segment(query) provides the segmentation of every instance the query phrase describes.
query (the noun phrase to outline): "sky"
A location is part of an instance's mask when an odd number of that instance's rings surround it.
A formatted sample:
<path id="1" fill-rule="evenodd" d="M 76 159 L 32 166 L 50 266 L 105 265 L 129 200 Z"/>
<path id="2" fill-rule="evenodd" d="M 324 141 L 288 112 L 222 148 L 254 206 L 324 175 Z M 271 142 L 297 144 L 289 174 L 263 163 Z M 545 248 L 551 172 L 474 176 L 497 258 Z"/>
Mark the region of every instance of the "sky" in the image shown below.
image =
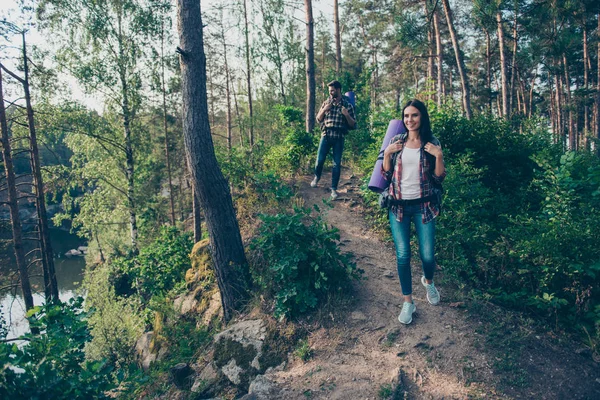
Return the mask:
<path id="1" fill-rule="evenodd" d="M 84 93 L 74 78 L 65 76 L 63 78 L 67 83 L 71 90 L 70 98 L 77 100 L 101 113 L 102 111 L 102 99 L 96 96 Z M 24 18 L 19 6 L 22 0 L 0 0 L 0 20 L 8 19 L 10 21 L 23 21 Z M 313 0 L 313 14 L 316 19 L 321 12 L 333 27 L 333 0 Z M 27 39 L 28 45 L 35 45 L 48 48 L 47 40 L 33 26 L 27 35 Z M 208 10 L 216 4 L 228 3 L 226 0 L 201 0 L 202 8 L 203 12 Z M 304 9 L 302 1 L 297 0 L 299 6 L 293 17 L 302 20 L 304 19 Z M 7 58 L 3 57 L 2 62 L 9 68 L 14 71 L 16 68 L 15 62 Z M 12 39 L 12 43 L 14 47 L 19 47 L 21 38 L 16 34 Z M 6 47 L 1 51 L 6 54 L 9 54 L 10 48 L 8 53 Z M 7 45 L 6 41 L 2 40 L 2 44 Z M 31 3 L 31 0 L 25 0 L 26 2 Z"/>

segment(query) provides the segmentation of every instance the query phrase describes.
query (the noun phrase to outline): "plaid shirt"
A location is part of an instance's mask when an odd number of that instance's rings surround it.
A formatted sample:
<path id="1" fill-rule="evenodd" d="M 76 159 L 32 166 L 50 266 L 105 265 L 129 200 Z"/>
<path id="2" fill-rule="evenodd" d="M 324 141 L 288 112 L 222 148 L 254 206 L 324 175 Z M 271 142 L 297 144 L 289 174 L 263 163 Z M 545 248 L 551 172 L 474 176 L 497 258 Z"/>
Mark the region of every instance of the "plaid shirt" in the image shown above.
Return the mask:
<path id="1" fill-rule="evenodd" d="M 350 116 L 356 121 L 354 107 L 349 102 L 347 96 L 342 96 L 342 99 L 339 105 L 332 105 L 332 107 L 324 116 L 323 121 L 319 122 L 322 131 L 325 132 L 326 136 L 331 139 L 338 139 L 344 137 L 347 133 L 349 129 L 356 129 L 356 123 L 353 128 L 349 128 L 346 118 L 342 113 L 342 106 L 347 108 Z M 323 107 L 332 100 L 328 99 L 320 106 Z"/>
<path id="2" fill-rule="evenodd" d="M 431 162 L 431 157 L 427 156 L 422 146 L 420 152 L 420 161 L 419 166 L 420 178 L 421 198 L 431 196 L 434 183 L 440 185 L 446 177 L 446 171 L 440 176 L 436 176 L 434 172 L 435 168 L 435 164 Z M 400 184 L 402 176 L 402 149 L 392 158 L 393 165 L 393 169 L 389 171 L 384 171 L 382 163 L 381 173 L 390 183 L 388 190 L 394 200 L 401 200 L 402 196 L 400 188 Z M 440 209 L 439 205 L 432 202 L 425 202 L 420 204 L 423 224 L 431 221 L 439 215 Z M 393 205 L 391 209 L 395 216 L 398 222 L 402 222 L 403 212 L 403 205 Z M 406 141 L 407 133 L 398 135 L 391 139 L 390 144 L 399 141 Z M 440 142 L 433 136 L 431 143 L 439 146 Z"/>

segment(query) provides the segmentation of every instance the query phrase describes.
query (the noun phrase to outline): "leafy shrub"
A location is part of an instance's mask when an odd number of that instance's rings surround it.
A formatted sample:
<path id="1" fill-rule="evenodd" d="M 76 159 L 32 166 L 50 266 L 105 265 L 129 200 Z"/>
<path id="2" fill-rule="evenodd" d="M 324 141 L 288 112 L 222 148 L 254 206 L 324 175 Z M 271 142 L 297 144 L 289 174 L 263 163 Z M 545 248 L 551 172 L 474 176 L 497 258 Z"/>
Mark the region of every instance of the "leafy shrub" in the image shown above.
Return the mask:
<path id="1" fill-rule="evenodd" d="M 27 315 L 31 326 L 39 329 L 40 334 L 28 334 L 23 337 L 27 342 L 21 347 L 16 344 L 0 343 L 0 398 L 17 400 L 38 398 L 53 399 L 90 399 L 107 398 L 103 393 L 113 387 L 111 375 L 112 369 L 104 360 L 90 361 L 85 360 L 84 346 L 91 338 L 87 323 L 88 313 L 82 311 L 83 297 L 63 303 L 48 304 L 42 307 L 36 307 Z"/>
<path id="2" fill-rule="evenodd" d="M 114 289 L 109 280 L 109 268 L 104 264 L 92 269 L 86 270 L 83 286 L 87 293 L 85 307 L 95 311 L 87 318 L 93 340 L 86 345 L 86 353 L 89 358 L 96 360 L 105 359 L 112 365 L 123 367 L 134 361 L 134 349 L 136 341 L 144 333 L 145 320 L 142 314 L 142 304 L 136 296 L 125 297 L 117 296 Z"/>
<path id="3" fill-rule="evenodd" d="M 320 215 L 312 218 L 310 209 L 294 208 L 294 212 L 289 214 L 261 215 L 262 223 L 256 236 L 250 246 L 253 252 L 254 261 L 251 267 L 254 282 L 270 297 L 274 298 L 276 317 L 294 316 L 315 308 L 324 297 L 329 293 L 347 286 L 352 278 L 358 278 L 362 271 L 357 269 L 349 254 L 340 252 L 337 242 L 340 238 L 337 229 L 327 227 Z"/>
<path id="4" fill-rule="evenodd" d="M 191 233 L 183 233 L 174 227 L 162 227 L 159 236 L 154 242 L 140 250 L 139 255 L 131 257 L 118 257 L 111 261 L 112 275 L 112 281 L 125 283 L 116 294 L 130 294 L 129 288 L 135 289 L 144 300 L 149 300 L 154 294 L 164 294 L 184 281 L 185 273 L 190 266 L 189 255 L 193 246 Z"/>
<path id="5" fill-rule="evenodd" d="M 275 144 L 269 148 L 264 157 L 264 164 L 267 168 L 272 170 L 283 176 L 291 176 L 305 165 L 308 157 L 315 153 L 319 136 L 306 132 L 302 118 L 302 112 L 296 108 L 284 106 L 278 106 L 280 124 L 278 130 L 281 140 L 275 140 Z"/>

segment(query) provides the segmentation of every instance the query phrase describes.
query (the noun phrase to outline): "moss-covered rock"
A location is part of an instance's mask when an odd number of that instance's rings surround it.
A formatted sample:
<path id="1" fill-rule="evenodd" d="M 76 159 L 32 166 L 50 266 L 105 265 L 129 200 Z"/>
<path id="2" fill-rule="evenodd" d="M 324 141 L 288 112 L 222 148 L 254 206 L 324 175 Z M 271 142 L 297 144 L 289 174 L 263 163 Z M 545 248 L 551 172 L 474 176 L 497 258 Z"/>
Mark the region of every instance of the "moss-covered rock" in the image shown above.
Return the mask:
<path id="1" fill-rule="evenodd" d="M 215 336 L 214 363 L 233 384 L 247 391 L 250 383 L 257 375 L 262 374 L 270 367 L 275 367 L 284 361 L 288 350 L 288 346 L 280 333 L 261 319 L 240 322 Z"/>

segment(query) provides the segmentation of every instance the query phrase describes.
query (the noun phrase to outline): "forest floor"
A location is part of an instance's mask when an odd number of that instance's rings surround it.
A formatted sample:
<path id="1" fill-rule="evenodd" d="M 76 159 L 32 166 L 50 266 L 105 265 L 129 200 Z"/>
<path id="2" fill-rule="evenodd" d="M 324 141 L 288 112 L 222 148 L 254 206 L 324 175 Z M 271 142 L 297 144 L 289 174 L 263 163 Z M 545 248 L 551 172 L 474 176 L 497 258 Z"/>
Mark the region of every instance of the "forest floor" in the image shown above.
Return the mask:
<path id="1" fill-rule="evenodd" d="M 397 318 L 402 306 L 402 298 L 397 274 L 394 246 L 368 227 L 359 191 L 361 181 L 344 167 L 338 197 L 330 210 L 321 201 L 329 197 L 330 175 L 325 174 L 316 189 L 309 186 L 312 176 L 299 178 L 300 193 L 307 206 L 317 205 L 326 210 L 325 221 L 339 229 L 344 250 L 353 253 L 358 266 L 365 271 L 363 280 L 356 282 L 350 300 L 325 308 L 305 324 L 312 355 L 306 362 L 294 356 L 283 371 L 271 373 L 270 377 L 283 389 L 282 399 L 480 399 L 600 399 L 600 367 L 587 347 L 521 313 L 507 310 L 487 302 L 470 298 L 455 288 L 444 287 L 444 272 L 442 264 L 436 273 L 436 282 L 441 294 L 441 303 L 435 307 L 427 302 L 424 289 L 420 282 L 421 269 L 419 260 L 413 260 L 413 295 L 417 310 L 412 323 L 406 326 L 399 323 Z"/>

